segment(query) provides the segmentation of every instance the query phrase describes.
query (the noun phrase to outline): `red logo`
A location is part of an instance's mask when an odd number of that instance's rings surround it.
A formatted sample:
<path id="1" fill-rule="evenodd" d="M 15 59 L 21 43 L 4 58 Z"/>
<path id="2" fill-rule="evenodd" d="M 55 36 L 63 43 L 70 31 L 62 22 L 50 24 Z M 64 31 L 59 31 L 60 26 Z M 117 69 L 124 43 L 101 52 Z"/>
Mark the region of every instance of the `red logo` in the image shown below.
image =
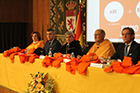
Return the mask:
<path id="1" fill-rule="evenodd" d="M 70 29 L 74 30 L 73 24 L 71 23 L 75 20 L 71 18 L 72 19 L 68 20 L 67 19 L 69 28 L 67 29 L 71 30 Z"/>

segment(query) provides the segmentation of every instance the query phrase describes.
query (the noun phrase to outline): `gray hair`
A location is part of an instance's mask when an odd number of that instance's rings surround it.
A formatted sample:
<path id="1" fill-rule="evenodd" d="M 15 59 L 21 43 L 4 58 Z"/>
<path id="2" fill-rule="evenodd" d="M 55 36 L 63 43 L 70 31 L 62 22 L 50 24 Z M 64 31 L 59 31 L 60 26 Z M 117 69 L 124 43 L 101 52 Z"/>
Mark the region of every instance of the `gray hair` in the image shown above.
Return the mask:
<path id="1" fill-rule="evenodd" d="M 51 28 L 46 31 L 48 32 L 52 31 L 54 35 L 55 33 L 55 31 Z"/>
<path id="2" fill-rule="evenodd" d="M 65 36 L 70 35 L 73 37 L 74 37 L 74 33 L 69 31 L 65 33 Z"/>

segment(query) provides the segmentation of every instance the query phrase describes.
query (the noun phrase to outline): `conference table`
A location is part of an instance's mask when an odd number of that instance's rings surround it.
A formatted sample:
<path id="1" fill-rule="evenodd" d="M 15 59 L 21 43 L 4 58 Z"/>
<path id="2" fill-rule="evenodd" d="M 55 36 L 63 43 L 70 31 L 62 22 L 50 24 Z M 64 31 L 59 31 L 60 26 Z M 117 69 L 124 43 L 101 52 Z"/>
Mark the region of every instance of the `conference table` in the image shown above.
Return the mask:
<path id="1" fill-rule="evenodd" d="M 39 72 L 49 73 L 49 77 L 54 79 L 54 83 L 55 83 L 53 90 L 53 93 L 136 93 L 140 92 L 139 88 L 140 86 L 140 76 L 139 74 L 131 75 L 120 73 L 114 73 L 116 72 L 108 73 L 104 72 L 102 68 L 88 67 L 87 70 L 86 75 L 81 75 L 77 72 L 76 71 L 76 75 L 71 74 L 70 72 L 66 71 L 66 64 L 62 62 L 60 67 L 57 68 L 49 66 L 46 68 L 42 66 L 42 59 L 35 59 L 35 62 L 33 63 L 25 62 L 24 64 L 20 63 L 19 58 L 18 56 L 15 56 L 15 62 L 13 63 L 10 62 L 12 61 L 8 58 L 10 57 L 3 57 L 3 55 L 1 52 L 0 57 L 0 85 L 18 92 L 23 93 L 23 91 L 27 89 L 28 85 L 28 84 L 31 80 L 31 78 L 30 74 L 35 74 Z"/>

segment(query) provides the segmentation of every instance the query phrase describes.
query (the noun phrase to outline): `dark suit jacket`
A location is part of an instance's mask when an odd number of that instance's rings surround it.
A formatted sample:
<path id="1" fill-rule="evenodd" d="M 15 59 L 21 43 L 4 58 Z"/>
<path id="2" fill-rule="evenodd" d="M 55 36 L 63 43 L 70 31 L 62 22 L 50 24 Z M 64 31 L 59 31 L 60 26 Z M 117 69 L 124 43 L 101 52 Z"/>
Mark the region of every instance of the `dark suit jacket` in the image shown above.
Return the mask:
<path id="1" fill-rule="evenodd" d="M 137 64 L 137 63 L 140 59 L 140 46 L 137 42 L 133 41 L 130 48 L 128 53 L 128 57 L 132 57 L 132 60 L 134 65 Z M 110 58 L 113 59 L 119 59 L 123 60 L 124 58 L 124 52 L 125 44 L 123 43 L 124 44 L 120 44 L 117 48 L 115 54 Z"/>
<path id="2" fill-rule="evenodd" d="M 78 54 L 79 55 L 82 55 L 82 49 L 80 43 L 79 45 L 79 41 L 75 41 L 75 40 L 71 42 L 68 48 L 67 43 L 64 45 L 62 47 L 61 53 L 66 54 L 66 50 L 68 54 L 71 54 L 73 51 L 76 58 Z"/>
<path id="3" fill-rule="evenodd" d="M 51 46 L 50 46 L 52 49 L 51 50 L 52 54 L 56 53 L 61 51 L 61 47 L 62 47 L 59 41 L 55 38 L 54 41 L 53 41 Z M 49 41 L 48 40 L 43 48 L 45 52 L 44 55 L 48 55 L 49 49 Z"/>

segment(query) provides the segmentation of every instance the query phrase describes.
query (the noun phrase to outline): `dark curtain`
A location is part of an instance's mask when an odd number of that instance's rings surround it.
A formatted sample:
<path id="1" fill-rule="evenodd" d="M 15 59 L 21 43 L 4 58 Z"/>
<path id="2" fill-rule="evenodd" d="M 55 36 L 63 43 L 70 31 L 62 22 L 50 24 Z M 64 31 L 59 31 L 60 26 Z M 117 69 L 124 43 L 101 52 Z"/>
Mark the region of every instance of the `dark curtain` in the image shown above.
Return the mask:
<path id="1" fill-rule="evenodd" d="M 26 35 L 27 27 L 27 23 L 0 23 L 0 53 L 1 53 L 5 50 L 7 50 L 14 47 L 15 46 L 17 46 L 23 49 L 24 48 L 26 47 Z"/>

